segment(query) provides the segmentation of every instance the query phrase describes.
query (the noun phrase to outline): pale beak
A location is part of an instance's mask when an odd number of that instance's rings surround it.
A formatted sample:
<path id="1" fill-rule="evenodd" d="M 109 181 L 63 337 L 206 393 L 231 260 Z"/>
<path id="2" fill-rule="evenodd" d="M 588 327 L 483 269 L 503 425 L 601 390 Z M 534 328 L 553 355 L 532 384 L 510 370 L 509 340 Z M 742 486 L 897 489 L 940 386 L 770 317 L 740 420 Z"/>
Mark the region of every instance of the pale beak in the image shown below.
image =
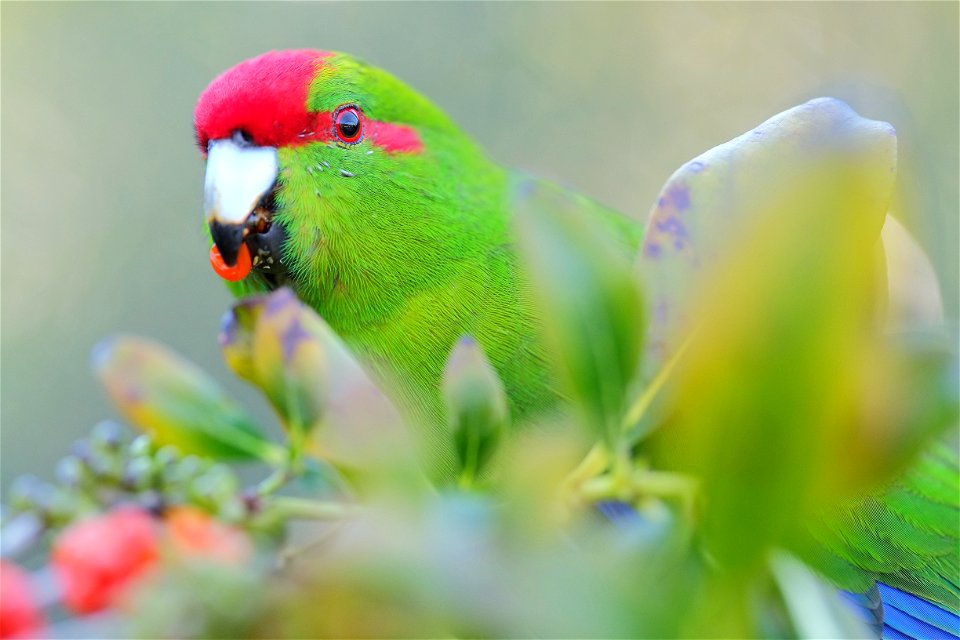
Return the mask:
<path id="1" fill-rule="evenodd" d="M 241 245 L 248 232 L 248 220 L 262 199 L 272 191 L 278 175 L 278 165 L 277 150 L 272 147 L 257 147 L 232 138 L 225 138 L 211 141 L 208 148 L 204 188 L 204 209 L 213 240 L 226 264 L 234 266 Z"/>

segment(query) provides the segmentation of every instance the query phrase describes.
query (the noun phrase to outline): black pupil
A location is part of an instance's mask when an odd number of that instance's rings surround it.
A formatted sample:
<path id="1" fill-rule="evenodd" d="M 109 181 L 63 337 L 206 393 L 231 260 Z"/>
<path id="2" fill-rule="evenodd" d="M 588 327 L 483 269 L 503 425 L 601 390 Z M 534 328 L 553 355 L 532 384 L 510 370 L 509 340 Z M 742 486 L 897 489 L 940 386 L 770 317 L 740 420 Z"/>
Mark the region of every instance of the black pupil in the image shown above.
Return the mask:
<path id="1" fill-rule="evenodd" d="M 353 110 L 345 110 L 339 113 L 338 122 L 339 133 L 345 138 L 349 139 L 356 136 L 360 127 L 360 122 L 358 114 Z"/>

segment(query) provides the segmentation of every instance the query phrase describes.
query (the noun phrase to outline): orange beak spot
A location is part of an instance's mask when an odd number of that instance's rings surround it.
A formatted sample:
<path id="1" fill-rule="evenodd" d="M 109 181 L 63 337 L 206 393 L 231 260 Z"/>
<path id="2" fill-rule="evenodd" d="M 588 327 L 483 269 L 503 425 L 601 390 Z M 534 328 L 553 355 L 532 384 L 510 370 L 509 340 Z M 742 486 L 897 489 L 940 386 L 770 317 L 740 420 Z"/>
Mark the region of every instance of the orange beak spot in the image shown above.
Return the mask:
<path id="1" fill-rule="evenodd" d="M 235 266 L 228 266 L 223 259 L 216 245 L 211 246 L 210 253 L 210 260 L 213 270 L 221 277 L 229 281 L 236 282 L 245 278 L 251 270 L 252 266 L 252 261 L 247 244 L 241 244 Z"/>

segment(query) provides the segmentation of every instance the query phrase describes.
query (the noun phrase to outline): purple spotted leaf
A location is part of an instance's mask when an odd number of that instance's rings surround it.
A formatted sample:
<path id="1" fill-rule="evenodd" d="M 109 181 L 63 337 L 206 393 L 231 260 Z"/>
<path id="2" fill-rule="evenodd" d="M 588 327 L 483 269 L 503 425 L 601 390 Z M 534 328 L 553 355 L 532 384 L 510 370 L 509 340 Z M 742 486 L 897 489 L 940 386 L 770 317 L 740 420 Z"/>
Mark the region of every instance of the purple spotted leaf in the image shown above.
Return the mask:
<path id="1" fill-rule="evenodd" d="M 679 354 L 664 383 L 659 408 L 665 424 L 652 444 L 653 464 L 699 477 L 703 493 L 702 528 L 706 545 L 723 566 L 753 566 L 769 548 L 795 536 L 801 524 L 836 506 L 842 500 L 890 478 L 901 462 L 891 451 L 915 451 L 945 424 L 946 413 L 922 414 L 914 405 L 933 406 L 936 380 L 949 382 L 949 366 L 920 358 L 918 352 L 897 358 L 884 331 L 878 304 L 878 245 L 894 183 L 896 140 L 889 125 L 860 118 L 848 106 L 833 100 L 815 100 L 773 118 L 756 129 L 695 159 L 671 177 L 651 218 L 639 265 L 653 297 L 655 363 Z M 920 376 L 928 376 L 922 389 L 904 384 Z"/>
<path id="2" fill-rule="evenodd" d="M 267 295 L 249 298 L 236 304 L 224 319 L 220 339 L 225 359 L 236 373 L 263 391 L 293 438 L 304 442 L 308 451 L 344 468 L 380 469 L 415 466 L 413 451 L 398 411 L 340 339 L 318 315 L 298 300 L 291 290 L 284 288 Z"/>
<path id="3" fill-rule="evenodd" d="M 323 413 L 323 389 L 328 378 L 320 345 L 304 326 L 305 318 L 302 306 L 288 289 L 271 295 L 248 299 L 237 304 L 224 318 L 220 338 L 225 360 L 238 375 L 260 387 L 290 430 L 298 434 L 308 432 L 317 426 Z"/>
<path id="4" fill-rule="evenodd" d="M 833 166 L 839 170 L 851 170 L 863 180 L 850 186 L 864 202 L 863 215 L 869 216 L 871 233 L 878 237 L 891 198 L 896 168 L 896 140 L 894 128 L 886 123 L 862 118 L 842 101 L 822 97 L 776 115 L 754 129 L 695 158 L 676 171 L 665 184 L 651 212 L 637 265 L 646 289 L 652 318 L 647 345 L 647 374 L 652 376 L 683 342 L 698 319 L 691 317 L 690 306 L 702 290 L 709 287 L 716 267 L 734 252 L 745 250 L 740 239 L 766 217 L 778 214 L 770 204 L 805 180 L 818 167 Z M 810 226 L 797 232 L 815 236 L 833 233 L 832 221 L 810 218 Z"/>

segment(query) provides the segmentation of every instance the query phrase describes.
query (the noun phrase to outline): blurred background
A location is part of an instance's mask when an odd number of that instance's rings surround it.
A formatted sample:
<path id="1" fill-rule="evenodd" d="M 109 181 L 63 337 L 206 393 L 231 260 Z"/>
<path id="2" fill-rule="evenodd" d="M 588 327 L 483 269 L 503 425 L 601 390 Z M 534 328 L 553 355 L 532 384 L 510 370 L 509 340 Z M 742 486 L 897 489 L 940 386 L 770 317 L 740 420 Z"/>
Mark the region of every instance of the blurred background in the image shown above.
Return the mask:
<path id="1" fill-rule="evenodd" d="M 3 3 L 0 9 L 2 120 L 0 383 L 2 483 L 26 471 L 50 478 L 54 462 L 98 420 L 114 415 L 89 368 L 89 351 L 101 338 L 121 332 L 144 335 L 166 343 L 208 369 L 258 415 L 269 421 L 268 409 L 227 372 L 215 343 L 219 320 L 231 299 L 208 264 L 201 208 L 203 163 L 193 143 L 192 110 L 197 96 L 213 77 L 236 62 L 270 49 L 307 47 L 348 51 L 388 69 L 430 97 L 501 162 L 570 185 L 619 210 L 644 218 L 665 179 L 686 160 L 747 130 L 776 113 L 816 96 L 831 95 L 847 100 L 860 114 L 893 123 L 900 137 L 900 190 L 895 212 L 926 247 L 941 280 L 949 322 L 956 328 L 958 308 L 958 144 L 960 121 L 958 3 L 673 4 L 221 3 Z"/>

